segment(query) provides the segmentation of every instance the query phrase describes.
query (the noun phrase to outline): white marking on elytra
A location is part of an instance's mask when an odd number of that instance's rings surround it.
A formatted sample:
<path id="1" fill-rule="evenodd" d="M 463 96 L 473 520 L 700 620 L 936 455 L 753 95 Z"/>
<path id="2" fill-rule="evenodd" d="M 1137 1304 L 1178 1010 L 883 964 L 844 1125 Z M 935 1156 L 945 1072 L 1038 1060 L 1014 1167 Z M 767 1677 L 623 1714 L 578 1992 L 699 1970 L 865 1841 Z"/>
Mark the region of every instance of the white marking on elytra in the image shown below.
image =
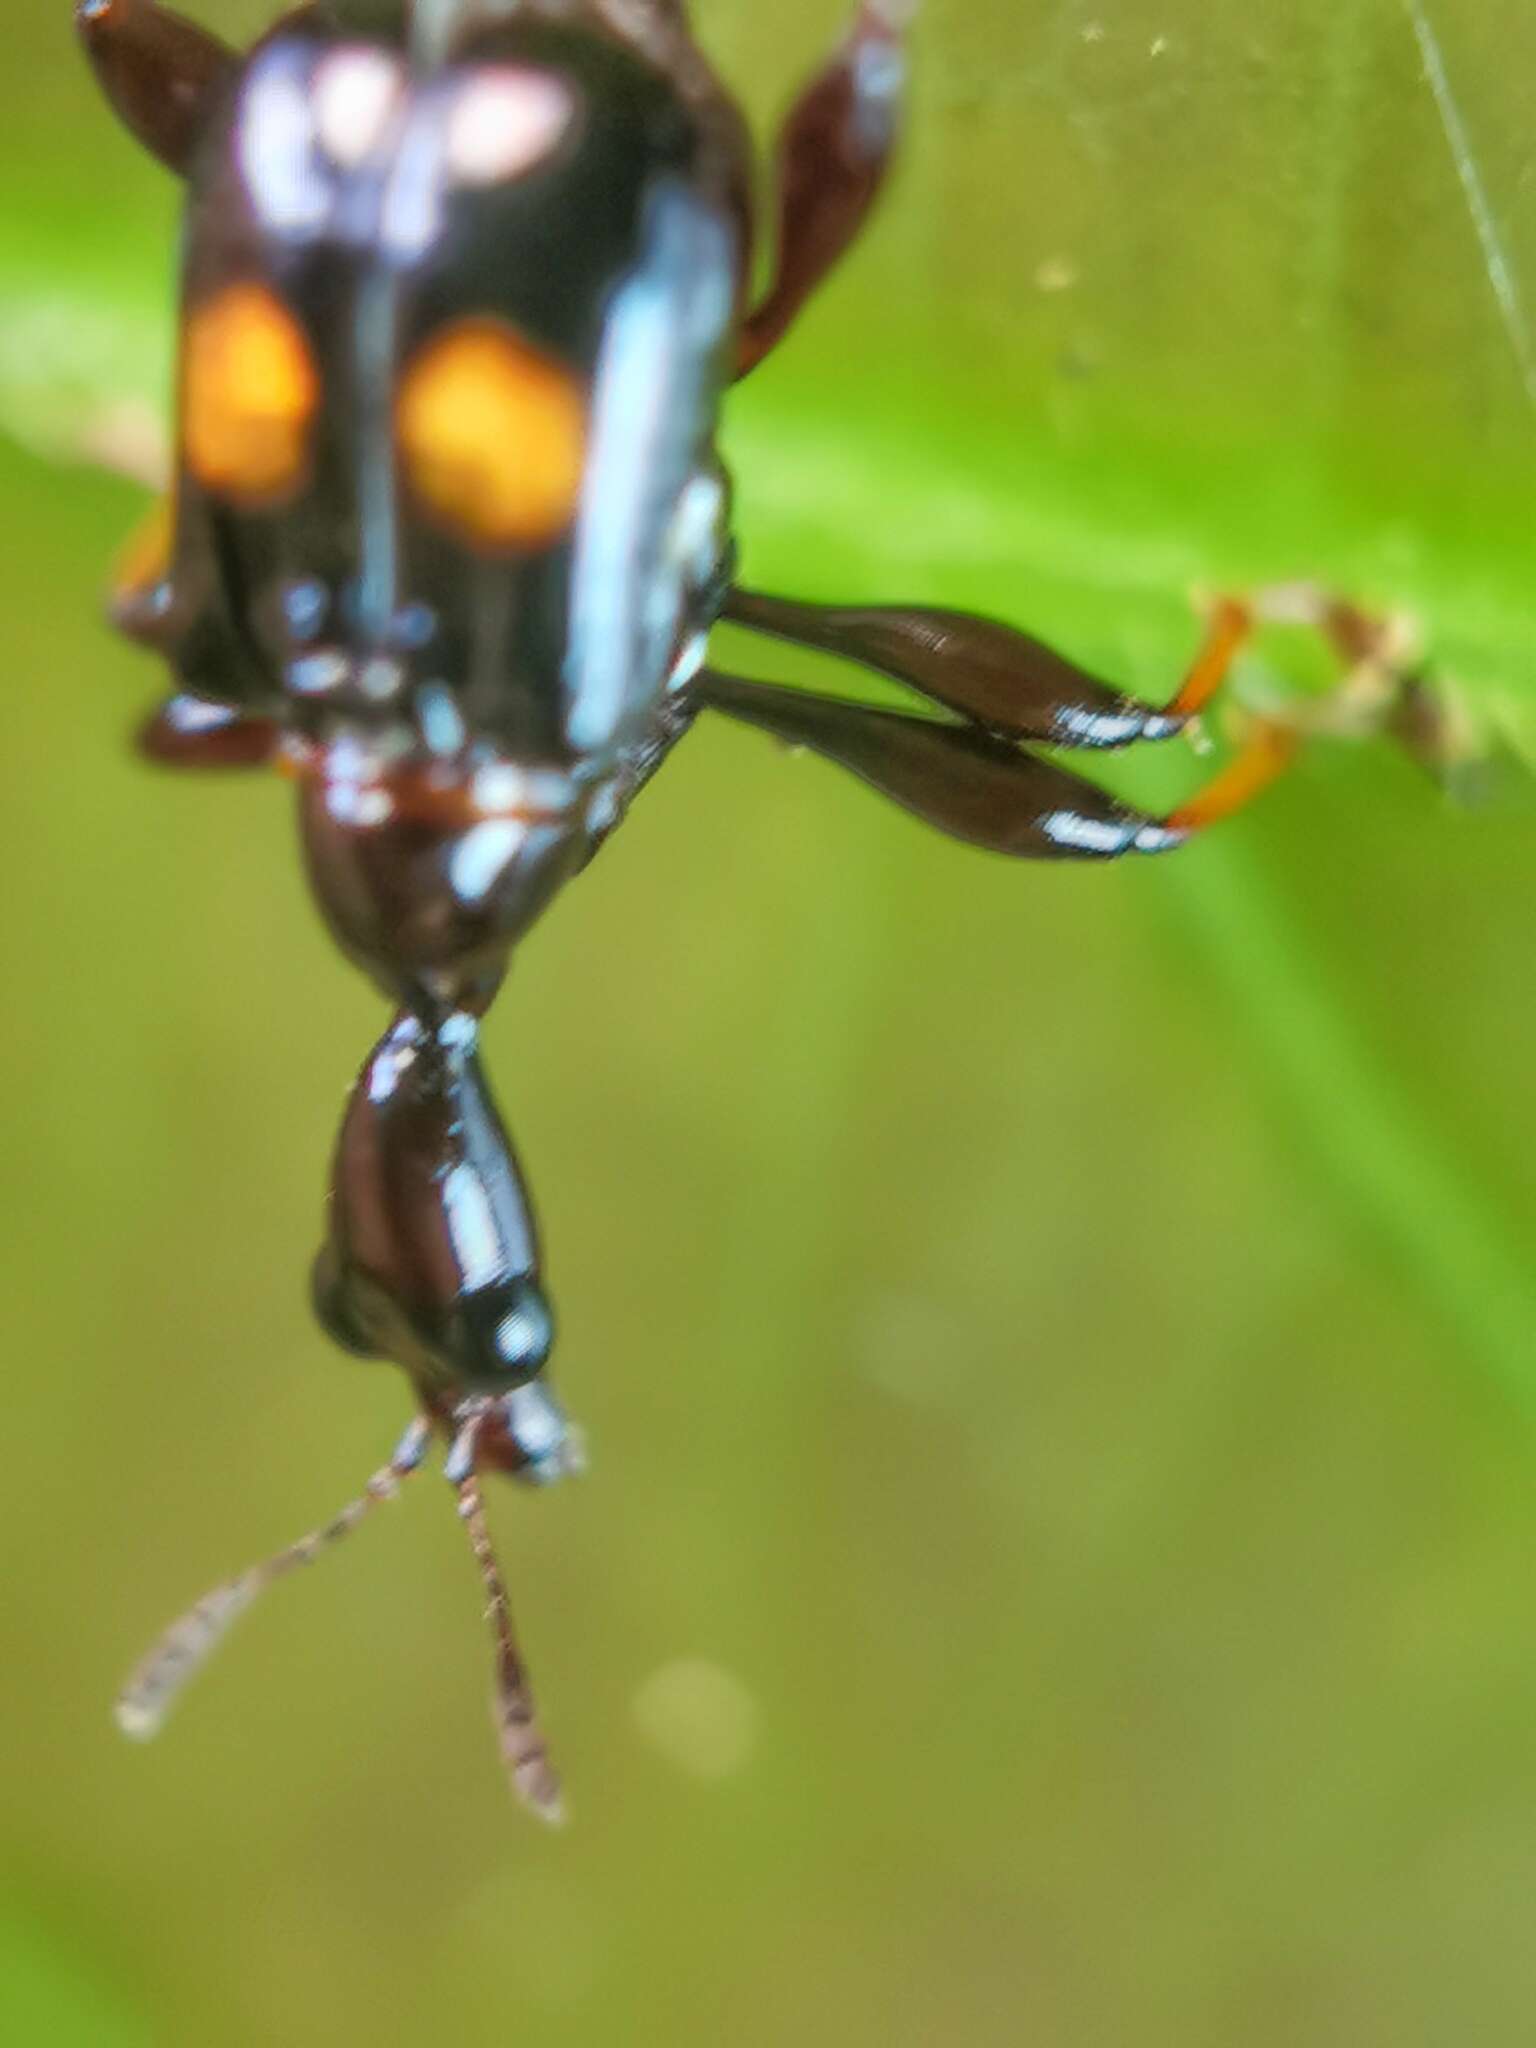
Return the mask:
<path id="1" fill-rule="evenodd" d="M 314 113 L 307 86 L 294 67 L 291 53 L 277 48 L 253 68 L 246 88 L 237 131 L 236 152 L 241 174 L 262 225 L 283 238 L 300 242 L 321 232 L 329 211 L 329 196 L 313 165 Z"/>
<path id="2" fill-rule="evenodd" d="M 547 156 L 569 127 L 574 113 L 573 93 L 566 83 L 548 73 L 511 66 L 485 66 L 468 75 L 448 113 L 445 158 L 448 173 L 458 184 L 489 187 L 519 177 Z"/>
<path id="3" fill-rule="evenodd" d="M 311 88 L 316 132 L 322 145 L 333 161 L 344 168 L 356 168 L 377 150 L 389 130 L 404 93 L 403 66 L 384 51 L 365 46 L 342 46 L 324 59 L 316 69 Z"/>

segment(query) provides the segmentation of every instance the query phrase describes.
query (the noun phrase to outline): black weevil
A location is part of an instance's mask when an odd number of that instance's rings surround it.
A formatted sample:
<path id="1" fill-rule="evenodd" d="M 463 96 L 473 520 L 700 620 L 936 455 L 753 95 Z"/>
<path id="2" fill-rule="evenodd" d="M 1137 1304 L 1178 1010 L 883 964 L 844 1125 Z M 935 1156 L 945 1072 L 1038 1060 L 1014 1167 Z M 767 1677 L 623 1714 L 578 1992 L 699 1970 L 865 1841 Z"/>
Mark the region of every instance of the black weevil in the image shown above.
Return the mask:
<path id="1" fill-rule="evenodd" d="M 778 141 L 772 281 L 753 300 L 754 166 L 744 120 L 691 37 L 682 0 L 342 0 L 288 12 L 243 56 L 151 0 L 81 0 L 78 23 L 102 87 L 130 131 L 187 184 L 176 465 L 170 507 L 115 593 L 117 623 L 168 661 L 174 689 L 140 736 L 153 760 L 188 769 L 277 764 L 296 784 L 300 836 L 316 901 L 340 948 L 385 991 L 395 1015 L 354 1086 L 341 1131 L 313 1297 L 323 1326 L 348 1351 L 395 1360 L 410 1377 L 418 1413 L 393 1459 L 331 1524 L 209 1594 L 164 1636 L 119 1700 L 125 1729 L 151 1734 L 183 1681 L 265 1583 L 317 1554 L 419 1465 L 437 1434 L 483 1574 L 498 1646 L 498 1728 L 514 1785 L 546 1817 L 559 1801 L 485 1524 L 478 1477 L 488 1469 L 548 1481 L 574 1464 L 573 1439 L 542 1378 L 554 1332 L 525 1185 L 479 1065 L 478 1029 L 522 933 L 598 848 L 698 715 L 717 711 L 827 758 L 951 836 L 1018 857 L 1091 859 L 1174 848 L 1261 787 L 1291 751 L 1288 732 L 1267 722 L 1204 794 L 1166 818 L 1140 813 L 1042 755 L 1039 747 L 1107 749 L 1178 734 L 1214 692 L 1254 623 L 1251 605 L 1221 603 L 1181 690 L 1165 708 L 1116 692 L 1017 630 L 956 612 L 793 603 L 736 584 L 727 485 L 714 445 L 721 391 L 769 355 L 869 215 L 893 152 L 903 87 L 905 0 L 864 0 L 842 45 L 797 100 Z M 706 639 L 717 618 L 867 665 L 929 700 L 913 715 L 728 676 L 706 665 Z"/>

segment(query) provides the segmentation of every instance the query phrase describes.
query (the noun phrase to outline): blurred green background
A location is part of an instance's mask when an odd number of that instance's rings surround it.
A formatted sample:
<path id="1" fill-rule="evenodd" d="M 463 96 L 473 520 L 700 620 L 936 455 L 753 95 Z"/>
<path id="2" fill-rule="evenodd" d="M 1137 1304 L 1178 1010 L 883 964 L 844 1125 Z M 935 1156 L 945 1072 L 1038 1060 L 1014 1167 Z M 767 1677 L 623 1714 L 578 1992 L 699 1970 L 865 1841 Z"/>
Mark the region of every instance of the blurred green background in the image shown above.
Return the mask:
<path id="1" fill-rule="evenodd" d="M 126 1749 L 106 1713 L 121 1671 L 186 1598 L 336 1505 L 394 1439 L 404 1385 L 328 1352 L 302 1298 L 334 1123 L 381 1007 L 325 946 L 299 885 L 283 787 L 155 778 L 124 743 L 157 678 L 97 624 L 104 569 L 142 494 L 56 456 L 81 417 L 164 389 L 174 194 L 95 104 L 60 0 L 12 0 L 0 113 L 0 659 L 7 682 L 2 1346 L 9 1365 L 0 1795 L 0 2026 L 13 2042 L 176 2043 L 915 2044 L 1522 2044 L 1536 2029 L 1536 1283 L 1530 919 L 1536 814 L 1517 774 L 1464 814 L 1389 751 L 1319 749 L 1251 815 L 1176 860 L 1078 873 L 1006 866 L 936 840 L 827 771 L 727 728 L 697 732 L 602 862 L 536 934 L 489 1032 L 494 1071 L 538 1189 L 564 1328 L 560 1382 L 593 1439 L 588 1482 L 494 1505 L 574 1810 L 557 1838 L 512 1811 L 492 1756 L 476 1584 L 434 1481 L 250 1622 L 154 1751 Z M 801 594 L 927 599 L 1003 612 L 1147 693 L 1165 694 L 1191 641 L 1188 590 L 1306 572 L 1416 610 L 1478 719 L 1528 753 L 1536 643 L 1530 572 L 1536 448 L 1536 29 L 1522 0 L 931 0 L 920 33 L 912 144 L 877 233 L 729 417 L 751 576 Z M 764 122 L 836 27 L 839 0 L 709 0 L 705 36 Z M 1166 796 L 1207 772 L 1184 751 L 1133 774 Z M 197 8 L 245 33 L 261 6 Z"/>

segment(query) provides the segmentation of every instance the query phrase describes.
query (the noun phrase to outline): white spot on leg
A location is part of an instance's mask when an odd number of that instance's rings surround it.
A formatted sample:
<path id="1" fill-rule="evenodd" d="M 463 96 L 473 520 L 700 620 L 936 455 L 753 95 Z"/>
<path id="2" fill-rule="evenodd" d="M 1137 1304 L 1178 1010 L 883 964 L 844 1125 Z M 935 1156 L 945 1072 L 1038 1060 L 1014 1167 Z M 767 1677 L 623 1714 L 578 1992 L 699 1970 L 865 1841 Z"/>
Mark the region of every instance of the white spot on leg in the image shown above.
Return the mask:
<path id="1" fill-rule="evenodd" d="M 1112 856 L 1123 851 L 1134 835 L 1128 822 L 1090 817 L 1063 807 L 1040 818 L 1040 828 L 1044 836 L 1054 844 L 1089 855 Z"/>

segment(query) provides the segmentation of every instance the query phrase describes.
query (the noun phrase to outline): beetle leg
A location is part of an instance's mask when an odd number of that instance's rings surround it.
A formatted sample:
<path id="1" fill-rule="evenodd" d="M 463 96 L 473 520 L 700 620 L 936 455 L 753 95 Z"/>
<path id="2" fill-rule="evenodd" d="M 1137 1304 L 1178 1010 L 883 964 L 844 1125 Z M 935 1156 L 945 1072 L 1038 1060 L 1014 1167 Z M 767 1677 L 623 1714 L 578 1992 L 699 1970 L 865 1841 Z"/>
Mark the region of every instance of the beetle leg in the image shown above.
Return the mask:
<path id="1" fill-rule="evenodd" d="M 113 570 L 108 605 L 110 620 L 121 633 L 147 646 L 162 650 L 167 640 L 172 603 L 171 563 L 174 541 L 174 507 L 170 494 L 162 494 L 151 506 L 120 551 Z"/>
<path id="2" fill-rule="evenodd" d="M 824 69 L 807 84 L 786 119 L 778 141 L 776 166 L 778 246 L 775 272 L 764 297 L 744 321 L 738 344 L 737 374 L 742 377 L 759 364 L 784 336 L 810 295 L 855 239 L 877 199 L 890 162 L 898 130 L 905 73 L 904 27 L 910 8 L 903 0 L 864 0 L 847 40 Z"/>
<path id="3" fill-rule="evenodd" d="M 267 766 L 277 758 L 282 736 L 280 727 L 270 719 L 245 714 L 226 704 L 180 690 L 161 703 L 140 726 L 135 742 L 140 753 L 159 766 L 215 770 Z M 165 653 L 176 636 L 174 593 L 171 577 L 174 505 L 168 494 L 157 500 L 121 554 L 112 583 L 109 610 L 113 625 L 130 638 Z"/>
<path id="4" fill-rule="evenodd" d="M 1246 744 L 1202 794 L 1164 818 L 1140 811 L 1058 765 L 975 726 L 932 720 L 705 671 L 695 685 L 697 702 L 762 729 L 787 745 L 807 748 L 844 768 L 924 821 L 950 836 L 988 850 L 1025 859 L 1109 858 L 1123 853 L 1168 851 L 1249 801 L 1279 773 L 1295 752 L 1295 735 L 1276 722 L 1258 722 Z"/>
<path id="5" fill-rule="evenodd" d="M 238 59 L 228 47 L 200 27 L 151 0 L 78 0 L 75 19 L 90 61 L 110 105 L 137 140 L 174 173 L 185 174 L 208 114 L 237 67 Z"/>
<path id="6" fill-rule="evenodd" d="M 590 861 L 622 823 L 636 797 L 645 788 L 691 726 L 697 707 L 690 691 L 674 687 L 663 702 L 650 729 L 627 750 L 606 804 L 595 808 L 589 822 L 585 860 Z"/>
<path id="7" fill-rule="evenodd" d="M 135 739 L 139 751 L 156 765 L 202 770 L 221 770 L 269 766 L 276 759 L 282 740 L 281 728 L 272 720 L 244 715 L 234 709 L 186 694 L 175 694 L 163 702 L 142 724 Z"/>
<path id="8" fill-rule="evenodd" d="M 1112 748 L 1178 734 L 1213 695 L 1253 631 L 1253 611 L 1240 600 L 1222 599 L 1211 614 L 1205 637 L 1174 700 L 1161 708 L 1115 690 L 1035 639 L 998 622 L 961 612 L 913 607 L 851 607 L 800 603 L 733 587 L 721 616 L 736 624 L 875 669 L 972 721 L 1009 738 L 1080 748 Z"/>

